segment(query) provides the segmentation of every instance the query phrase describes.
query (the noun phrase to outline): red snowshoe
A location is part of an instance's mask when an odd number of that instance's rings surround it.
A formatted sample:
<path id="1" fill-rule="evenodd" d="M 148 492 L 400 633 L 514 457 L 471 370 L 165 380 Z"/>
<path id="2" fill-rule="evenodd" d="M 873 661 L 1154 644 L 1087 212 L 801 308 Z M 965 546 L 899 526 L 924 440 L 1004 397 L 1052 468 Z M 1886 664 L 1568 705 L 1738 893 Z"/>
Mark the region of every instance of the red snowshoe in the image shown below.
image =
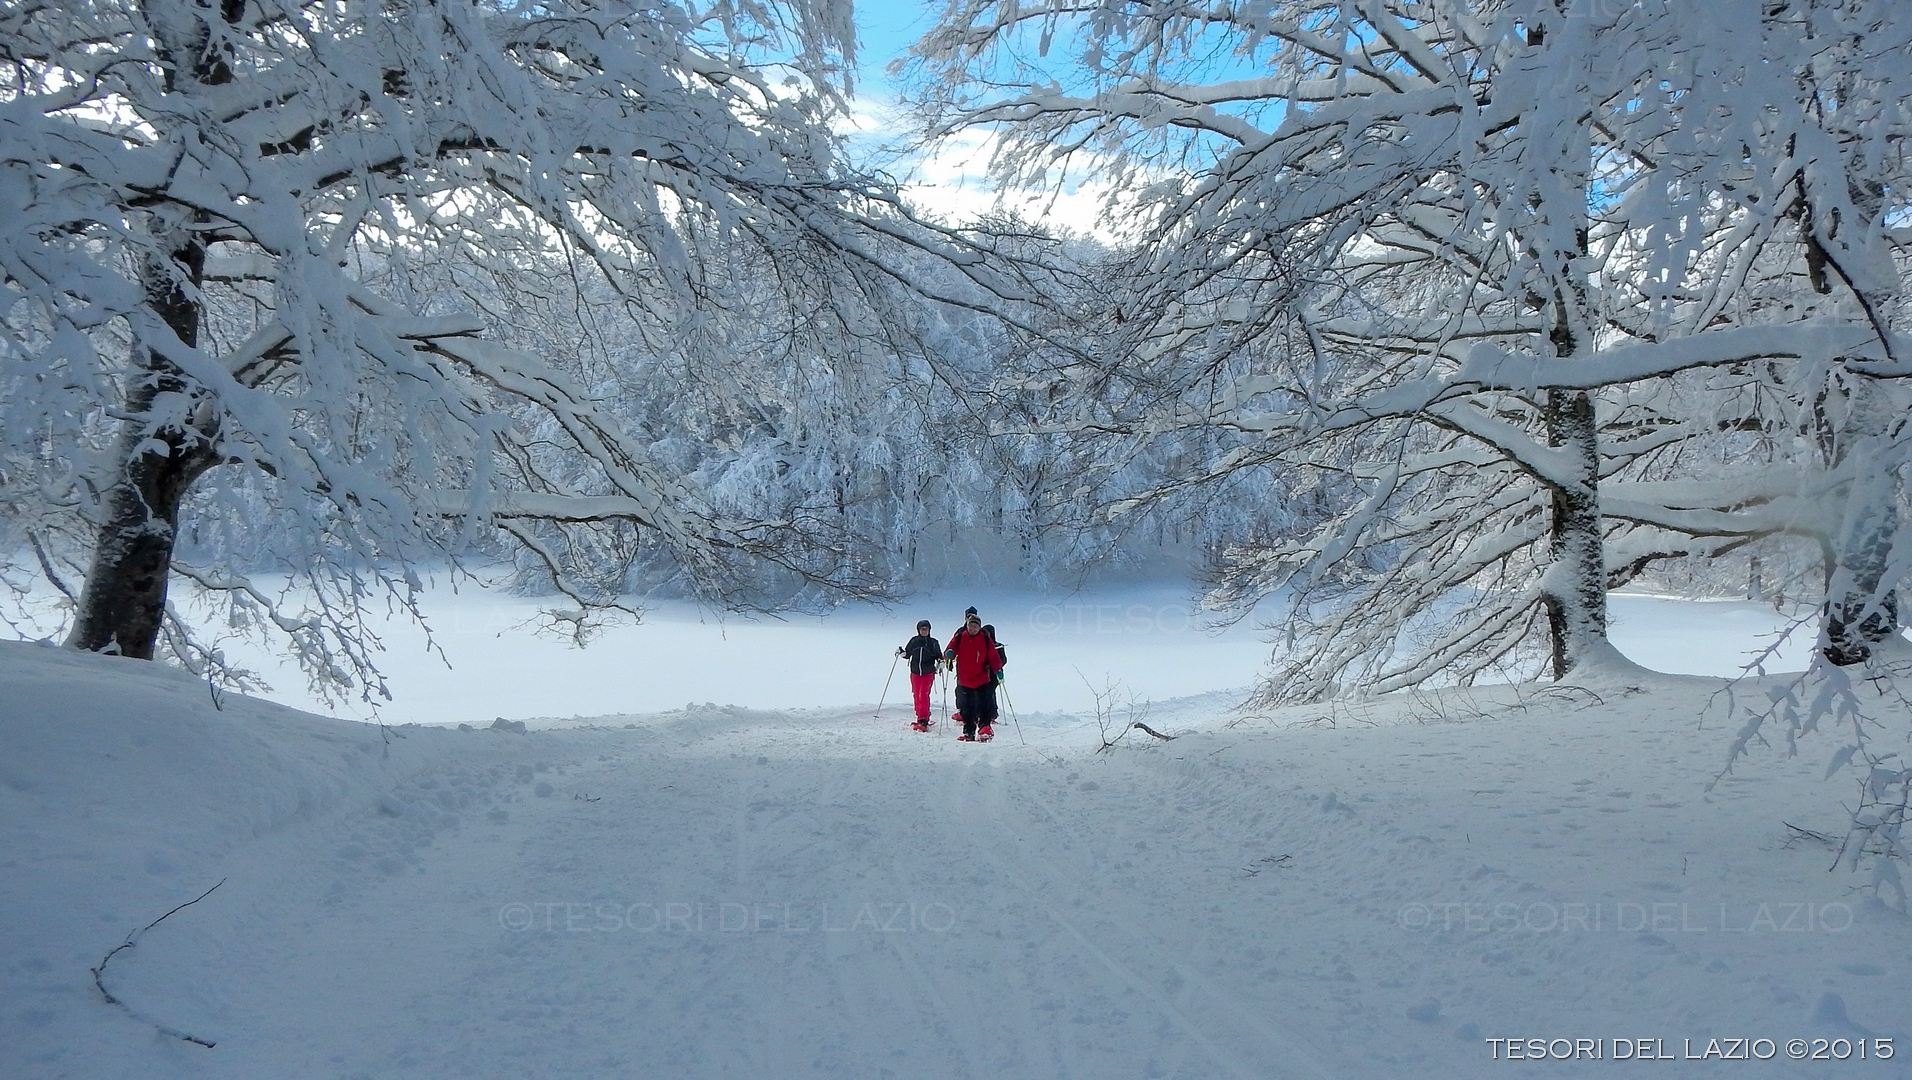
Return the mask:
<path id="1" fill-rule="evenodd" d="M 985 742 L 993 740 L 993 727 L 987 724 L 983 724 L 977 729 L 976 741 L 981 742 Z"/>
<path id="2" fill-rule="evenodd" d="M 914 730 L 918 732 L 927 732 L 933 727 L 934 721 L 926 718 L 915 721 L 909 726 Z"/>

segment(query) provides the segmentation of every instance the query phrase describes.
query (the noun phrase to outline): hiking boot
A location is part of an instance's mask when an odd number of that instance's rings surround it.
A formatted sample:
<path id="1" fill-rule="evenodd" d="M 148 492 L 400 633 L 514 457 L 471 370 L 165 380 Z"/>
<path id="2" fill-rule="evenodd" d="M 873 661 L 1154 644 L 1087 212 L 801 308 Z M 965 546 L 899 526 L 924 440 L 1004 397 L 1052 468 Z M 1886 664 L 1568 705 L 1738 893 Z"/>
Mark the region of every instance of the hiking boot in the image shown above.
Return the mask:
<path id="1" fill-rule="evenodd" d="M 979 726 L 977 733 L 976 741 L 991 741 L 993 738 L 993 726 L 986 724 Z"/>

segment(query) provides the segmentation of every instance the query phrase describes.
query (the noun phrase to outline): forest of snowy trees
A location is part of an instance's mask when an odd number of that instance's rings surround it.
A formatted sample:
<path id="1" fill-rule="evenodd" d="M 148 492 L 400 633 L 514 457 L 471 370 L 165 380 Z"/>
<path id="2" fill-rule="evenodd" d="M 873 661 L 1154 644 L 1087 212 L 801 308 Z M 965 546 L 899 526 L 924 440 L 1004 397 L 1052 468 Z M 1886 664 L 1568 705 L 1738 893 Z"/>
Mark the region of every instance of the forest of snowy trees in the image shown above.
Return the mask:
<path id="1" fill-rule="evenodd" d="M 1270 702 L 1483 678 L 1558 677 L 1606 659 L 1606 592 L 1638 581 L 1784 597 L 1813 606 L 1825 662 L 1851 668 L 1899 638 L 1912 343 L 1903 335 L 1912 244 L 1906 136 L 1912 129 L 1912 9 L 1889 0 L 1584 0 L 952 1 L 905 65 L 918 147 L 985 132 L 1003 190 L 1094 184 L 1107 194 L 1105 233 L 1063 236 L 1012 215 L 957 221 L 917 206 L 845 148 L 855 44 L 848 0 L 767 3 L 28 0 L 0 13 L 0 261 L 6 284 L 0 364 L 0 612 L 18 633 L 220 673 L 220 656 L 194 640 L 180 597 L 285 640 L 318 677 L 376 692 L 368 610 L 419 604 L 421 573 L 506 560 L 577 619 L 664 591 L 740 608 L 826 605 L 950 580 L 1069 582 L 1094 574 L 1197 573 L 1218 612 L 1282 612 Z"/>

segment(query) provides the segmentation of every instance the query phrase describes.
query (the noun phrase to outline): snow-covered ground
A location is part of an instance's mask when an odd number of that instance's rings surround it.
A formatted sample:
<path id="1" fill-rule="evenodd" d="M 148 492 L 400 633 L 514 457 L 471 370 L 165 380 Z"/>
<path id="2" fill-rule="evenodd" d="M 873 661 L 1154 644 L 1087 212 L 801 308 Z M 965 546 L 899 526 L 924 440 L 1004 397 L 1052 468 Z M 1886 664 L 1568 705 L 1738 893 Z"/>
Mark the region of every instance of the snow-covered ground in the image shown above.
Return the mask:
<path id="1" fill-rule="evenodd" d="M 1236 717 L 1224 692 L 1154 702 L 1149 721 L 1174 741 L 1134 732 L 1105 754 L 1094 718 L 1028 691 L 1021 727 L 984 746 L 904 731 L 904 709 L 709 706 L 796 690 L 781 668 L 718 665 L 731 679 L 676 694 L 697 706 L 505 730 L 365 726 L 228 695 L 217 709 L 203 684 L 148 664 L 5 642 L 0 667 L 0 1077 L 52 1077 L 1478 1077 L 1511 1068 L 1525 1075 L 1904 1077 L 1905 1061 L 1856 1060 L 1886 1040 L 1912 1054 L 1912 925 L 1870 901 L 1825 845 L 1787 826 L 1840 835 L 1850 779 L 1821 780 L 1833 741 L 1808 740 L 1798 759 L 1765 747 L 1709 792 L 1737 724 L 1715 680 L 1614 675 L 1580 690 L 1504 686 Z M 1655 648 L 1731 652 L 1747 608 L 1622 605 L 1622 632 L 1666 634 Z M 612 651 L 565 654 L 608 669 L 593 686 L 684 679 L 689 647 L 658 662 Z M 1502 1065 L 1506 1039 L 1583 1040 L 1605 1059 Z M 1207 639 L 1109 644 L 1096 655 L 1195 666 Z M 879 675 L 892 629 L 875 620 L 830 647 Z M 568 700 L 567 674 L 517 668 L 525 701 Z M 1004 617 L 990 604 L 1026 675 L 1041 638 Z M 1691 1062 L 1718 1038 L 1720 1051 L 1773 1052 L 1770 1061 Z M 214 884 L 123 950 L 93 978 L 114 945 Z M 1609 1065 L 1641 1042 L 1673 1060 Z M 569 713 L 495 702 L 465 715 Z M 1789 1061 L 1791 1039 L 1806 1047 L 1850 1060 Z"/>

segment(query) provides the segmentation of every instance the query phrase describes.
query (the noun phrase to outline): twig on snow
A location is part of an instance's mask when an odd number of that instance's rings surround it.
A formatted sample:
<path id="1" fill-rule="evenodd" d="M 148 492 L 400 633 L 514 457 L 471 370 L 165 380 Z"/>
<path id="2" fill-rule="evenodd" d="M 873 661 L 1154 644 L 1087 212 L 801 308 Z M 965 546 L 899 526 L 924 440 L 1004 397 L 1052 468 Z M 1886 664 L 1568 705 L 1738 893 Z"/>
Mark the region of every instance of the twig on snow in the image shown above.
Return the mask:
<path id="1" fill-rule="evenodd" d="M 134 1018 L 152 1024 L 160 1033 L 207 1048 L 215 1046 L 213 1042 L 150 1020 L 136 1012 L 126 1003 L 112 994 L 104 985 L 103 973 L 111 959 L 121 951 L 135 946 L 143 935 L 172 915 L 204 899 L 227 880 L 223 878 L 202 894 L 173 908 L 146 925 L 134 931 L 121 943 L 104 955 L 99 965 L 90 969 L 96 987 L 108 1003 L 118 1006 Z"/>
<path id="2" fill-rule="evenodd" d="M 1787 822 L 1781 822 L 1796 835 L 1795 838 L 1807 838 L 1830 845 L 1836 843 L 1834 838 L 1824 834 L 1797 826 Z"/>

